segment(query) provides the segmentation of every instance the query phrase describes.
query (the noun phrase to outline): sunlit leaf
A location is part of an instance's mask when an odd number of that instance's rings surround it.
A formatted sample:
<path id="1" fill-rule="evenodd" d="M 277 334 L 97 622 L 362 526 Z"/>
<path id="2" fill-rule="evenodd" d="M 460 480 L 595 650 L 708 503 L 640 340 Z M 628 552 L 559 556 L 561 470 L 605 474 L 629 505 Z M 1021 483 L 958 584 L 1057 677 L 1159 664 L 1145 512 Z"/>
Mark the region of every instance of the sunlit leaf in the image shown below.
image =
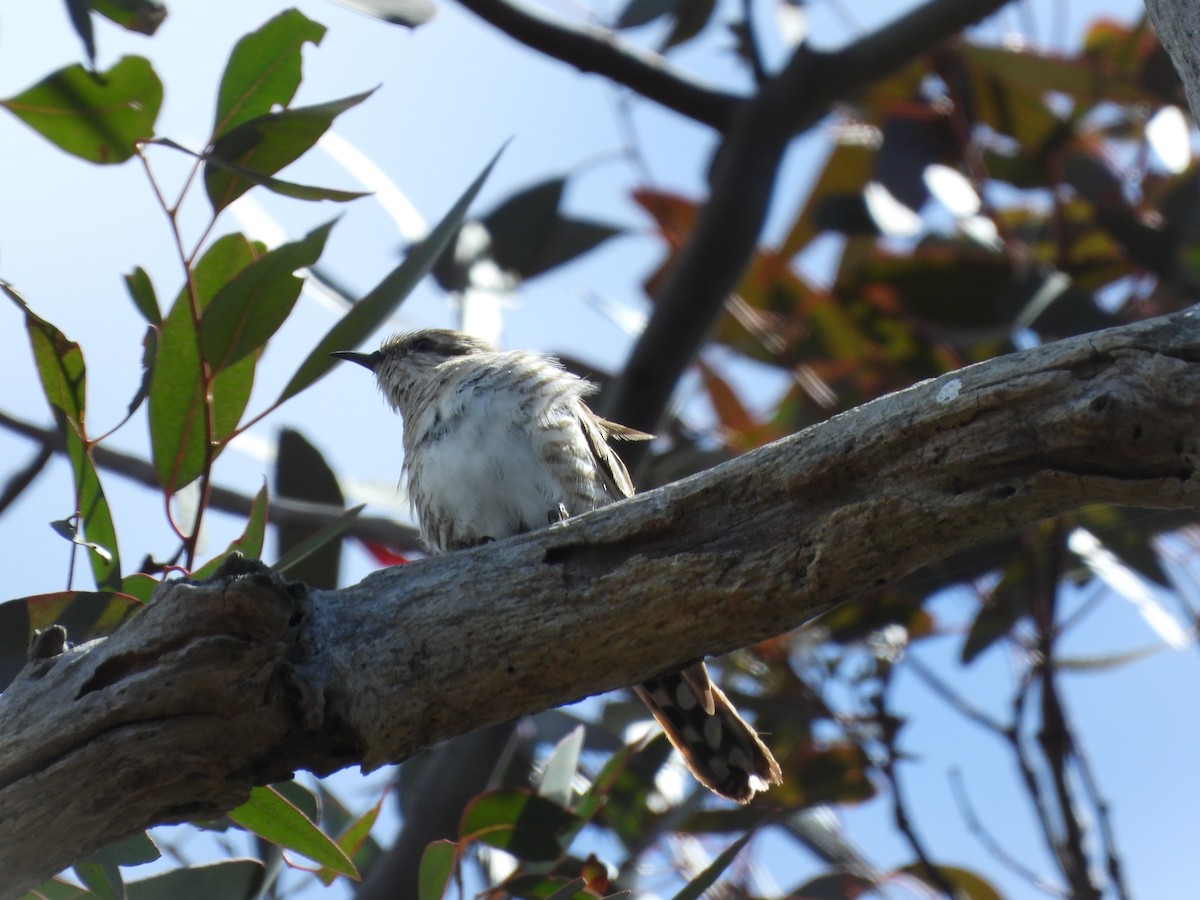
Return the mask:
<path id="1" fill-rule="evenodd" d="M 560 740 L 552 752 L 544 767 L 538 793 L 547 799 L 565 808 L 570 804 L 572 797 L 572 784 L 578 767 L 579 757 L 583 747 L 584 729 L 583 725 L 579 725 Z"/>
<path id="2" fill-rule="evenodd" d="M 235 167 L 249 170 L 261 176 L 270 176 L 297 159 L 313 146 L 329 127 L 337 116 L 368 98 L 372 90 L 338 100 L 312 106 L 269 112 L 244 121 L 215 140 L 209 153 L 210 158 L 205 167 L 204 179 L 206 191 L 215 213 L 222 210 L 253 186 L 254 180 L 232 173 L 227 166 L 214 164 L 214 157 Z"/>
<path id="3" fill-rule="evenodd" d="M 935 866 L 939 878 L 935 878 L 923 863 L 912 863 L 898 870 L 920 879 L 932 888 L 941 889 L 941 883 L 946 883 L 954 889 L 957 900 L 1003 900 L 1003 896 L 993 886 L 978 875 L 968 870 L 952 866 Z"/>
<path id="4" fill-rule="evenodd" d="M 322 832 L 315 824 L 271 787 L 257 787 L 252 790 L 250 800 L 228 814 L 229 818 L 245 829 L 272 843 L 297 852 L 338 872 L 353 878 L 358 878 L 357 871 L 350 860 L 337 844 Z"/>
<path id="5" fill-rule="evenodd" d="M 287 108 L 293 98 L 302 78 L 302 49 L 305 43 L 319 45 L 326 31 L 324 26 L 311 20 L 294 8 L 280 13 L 257 30 L 246 35 L 237 42 L 226 65 L 219 89 L 213 131 L 213 141 L 243 123 L 270 113 L 277 107 Z"/>
<path id="6" fill-rule="evenodd" d="M 303 285 L 303 279 L 295 275 L 296 270 L 312 265 L 320 257 L 333 224 L 330 222 L 315 229 L 299 241 L 281 245 L 244 268 L 221 287 L 204 310 L 200 323 L 199 336 L 204 357 L 216 371 L 222 370 L 262 347 L 289 316 Z"/>
<path id="7" fill-rule="evenodd" d="M 137 140 L 152 137 L 162 98 L 162 85 L 150 64 L 145 58 L 126 56 L 104 73 L 92 73 L 78 64 L 58 71 L 27 90 L 11 98 L 0 100 L 0 104 L 66 152 L 95 163 L 118 163 L 132 157 Z"/>
<path id="8" fill-rule="evenodd" d="M 162 324 L 158 361 L 152 378 L 148 405 L 153 463 L 161 485 L 170 494 L 192 482 L 202 471 L 206 455 L 206 426 L 210 402 L 213 406 L 214 440 L 231 431 L 247 402 L 256 358 L 248 356 L 219 375 L 210 394 L 205 391 L 195 328 L 195 315 L 202 312 L 219 289 L 261 254 L 242 234 L 230 234 L 216 241 L 193 268 L 196 310 L 187 287 L 182 290 Z"/>

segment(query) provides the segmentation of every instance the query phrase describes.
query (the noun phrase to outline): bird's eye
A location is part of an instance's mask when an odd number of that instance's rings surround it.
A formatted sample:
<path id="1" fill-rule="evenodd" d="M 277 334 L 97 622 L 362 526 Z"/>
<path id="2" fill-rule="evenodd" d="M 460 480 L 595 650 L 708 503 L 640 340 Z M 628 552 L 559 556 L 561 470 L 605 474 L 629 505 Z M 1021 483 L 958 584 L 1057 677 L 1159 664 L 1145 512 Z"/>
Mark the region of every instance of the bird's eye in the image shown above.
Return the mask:
<path id="1" fill-rule="evenodd" d="M 428 337 L 420 337 L 411 345 L 411 349 L 416 352 L 426 352 L 434 349 L 434 343 L 432 339 Z"/>

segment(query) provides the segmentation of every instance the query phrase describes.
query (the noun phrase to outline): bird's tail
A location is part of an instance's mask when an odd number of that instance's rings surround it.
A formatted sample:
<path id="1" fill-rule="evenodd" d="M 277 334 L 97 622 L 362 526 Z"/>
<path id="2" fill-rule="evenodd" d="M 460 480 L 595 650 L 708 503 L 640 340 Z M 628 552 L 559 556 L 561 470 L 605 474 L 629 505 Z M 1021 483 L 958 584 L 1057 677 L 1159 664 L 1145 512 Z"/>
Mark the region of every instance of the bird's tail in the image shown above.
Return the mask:
<path id="1" fill-rule="evenodd" d="M 646 682 L 635 689 L 697 780 L 719 795 L 741 803 L 747 803 L 755 793 L 781 781 L 779 765 L 753 728 L 745 722 L 721 690 L 710 681 L 702 663 L 682 671 L 659 676 Z"/>

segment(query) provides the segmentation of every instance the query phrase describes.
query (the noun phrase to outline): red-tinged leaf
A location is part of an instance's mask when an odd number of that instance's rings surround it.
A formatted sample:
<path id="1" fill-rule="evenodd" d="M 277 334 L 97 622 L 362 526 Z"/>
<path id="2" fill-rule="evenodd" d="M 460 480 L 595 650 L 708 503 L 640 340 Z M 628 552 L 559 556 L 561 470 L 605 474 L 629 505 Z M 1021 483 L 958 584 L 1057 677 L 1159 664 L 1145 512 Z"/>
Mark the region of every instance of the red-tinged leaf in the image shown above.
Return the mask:
<path id="1" fill-rule="evenodd" d="M 734 448 L 747 449 L 745 438 L 759 429 L 759 424 L 743 403 L 730 383 L 718 372 L 702 359 L 697 359 L 696 364 L 706 391 L 724 434 L 724 438 L 727 444 Z"/>
<path id="2" fill-rule="evenodd" d="M 269 112 L 248 120 L 221 135 L 212 144 L 204 174 L 205 188 L 215 213 L 225 208 L 254 185 L 254 180 L 234 173 L 226 166 L 214 164 L 213 157 L 240 169 L 250 170 L 260 176 L 271 176 L 301 156 L 314 145 L 330 126 L 337 116 L 367 99 L 373 91 L 367 91 L 350 97 L 313 106 Z"/>
<path id="3" fill-rule="evenodd" d="M 267 114 L 277 107 L 287 108 L 291 102 L 302 78 L 302 49 L 305 43 L 319 45 L 326 31 L 324 26 L 311 20 L 295 9 L 289 9 L 277 15 L 257 30 L 242 37 L 235 46 L 226 65 L 219 89 L 212 138 L 217 139 L 242 123 Z"/>
<path id="4" fill-rule="evenodd" d="M 460 827 L 460 838 L 466 842 L 476 840 L 506 851 L 521 859 L 534 862 L 555 860 L 563 853 L 561 840 L 577 819 L 573 814 L 559 805 L 526 791 L 508 790 L 488 792 L 477 797 L 465 809 Z"/>
<path id="5" fill-rule="evenodd" d="M 256 358 L 253 354 L 217 375 L 210 392 L 205 391 L 195 325 L 195 312 L 202 312 L 219 289 L 258 257 L 261 252 L 239 233 L 218 238 L 194 267 L 192 281 L 195 294 L 196 311 L 185 286 L 163 322 L 157 363 L 151 381 L 148 407 L 153 461 L 161 486 L 171 495 L 199 476 L 206 459 L 206 424 L 212 415 L 214 443 L 233 431 L 248 400 Z M 213 446 L 213 458 L 220 448 Z"/>
<path id="6" fill-rule="evenodd" d="M 502 147 L 443 219 L 424 240 L 410 250 L 401 264 L 390 273 L 331 328 L 303 362 L 281 393 L 275 405 L 280 404 L 316 381 L 332 368 L 336 360 L 330 357 L 331 352 L 355 347 L 382 323 L 430 270 L 460 226 L 468 209 L 502 152 Z"/>
<path id="7" fill-rule="evenodd" d="M 442 900 L 449 886 L 457 861 L 459 845 L 447 840 L 439 840 L 431 843 L 426 847 L 421 859 L 418 878 L 418 900 Z"/>
<path id="8" fill-rule="evenodd" d="M 244 268 L 222 286 L 205 308 L 201 319 L 199 337 L 204 357 L 216 371 L 223 370 L 263 347 L 288 317 L 303 286 L 303 280 L 294 274 L 298 270 L 314 264 L 321 255 L 334 222 L 330 222 L 315 229 L 299 241 L 281 245 Z"/>
<path id="9" fill-rule="evenodd" d="M 405 564 L 413 560 L 409 557 L 389 546 L 377 541 L 362 540 L 362 545 L 373 558 L 381 565 L 386 567 Z"/>
<path id="10" fill-rule="evenodd" d="M 257 787 L 252 790 L 250 800 L 228 814 L 229 818 L 243 828 L 281 847 L 295 851 L 339 873 L 357 880 L 359 876 L 353 864 L 337 844 L 327 836 L 298 809 L 282 797 L 279 792 L 270 787 Z"/>
<path id="11" fill-rule="evenodd" d="M 632 197 L 654 219 L 665 242 L 673 249 L 677 249 L 685 243 L 693 228 L 698 211 L 698 204 L 680 196 L 647 189 L 640 189 L 633 192 Z"/>
<path id="12" fill-rule="evenodd" d="M 126 56 L 104 73 L 94 73 L 77 64 L 55 72 L 24 92 L 0 101 L 1 105 L 64 151 L 94 163 L 120 163 L 134 155 L 137 141 L 153 136 L 155 122 L 162 100 L 162 85 L 150 64 L 145 58 Z"/>
<path id="13" fill-rule="evenodd" d="M 120 563 L 114 524 L 90 451 L 85 425 L 86 387 L 86 366 L 79 344 L 69 340 L 53 325 L 34 314 L 22 298 L 5 283 L 0 282 L 0 287 L 23 312 L 33 354 L 43 388 L 65 440 L 68 458 L 71 464 L 75 488 L 74 511 L 79 515 L 96 586 L 100 589 L 117 589 L 120 584 Z"/>

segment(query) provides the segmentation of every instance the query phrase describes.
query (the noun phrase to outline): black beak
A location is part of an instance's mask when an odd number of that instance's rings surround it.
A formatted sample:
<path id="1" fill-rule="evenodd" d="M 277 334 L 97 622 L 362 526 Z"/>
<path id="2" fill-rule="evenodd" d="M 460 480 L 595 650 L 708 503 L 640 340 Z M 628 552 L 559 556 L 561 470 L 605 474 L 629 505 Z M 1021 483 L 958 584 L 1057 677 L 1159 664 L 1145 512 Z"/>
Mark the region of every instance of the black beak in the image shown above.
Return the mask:
<path id="1" fill-rule="evenodd" d="M 364 367 L 374 371 L 378 363 L 380 356 L 378 351 L 371 353 L 365 353 L 354 351 L 333 351 L 330 355 L 339 359 L 356 363 Z"/>

